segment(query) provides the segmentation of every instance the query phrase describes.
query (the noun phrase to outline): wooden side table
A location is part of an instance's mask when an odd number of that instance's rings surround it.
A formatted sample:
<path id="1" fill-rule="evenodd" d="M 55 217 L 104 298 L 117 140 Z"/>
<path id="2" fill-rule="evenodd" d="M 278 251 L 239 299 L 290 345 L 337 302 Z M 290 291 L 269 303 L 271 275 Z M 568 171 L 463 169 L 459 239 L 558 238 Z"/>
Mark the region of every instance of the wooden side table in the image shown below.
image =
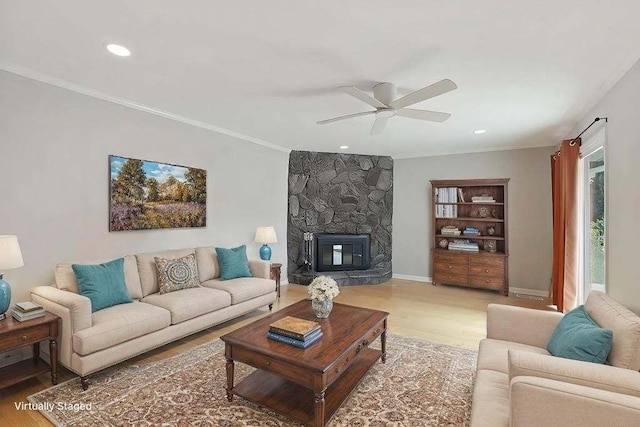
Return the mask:
<path id="1" fill-rule="evenodd" d="M 0 368 L 0 389 L 45 372 L 50 371 L 53 385 L 57 384 L 57 371 L 58 351 L 57 340 L 59 328 L 59 316 L 48 312 L 44 316 L 31 320 L 20 322 L 10 317 L 0 322 L 0 353 L 20 348 L 28 345 L 32 345 L 33 355 L 32 359 L 22 361 Z M 50 364 L 39 358 L 40 348 L 40 342 L 49 338 L 50 354 Z"/>
<path id="2" fill-rule="evenodd" d="M 277 297 L 280 298 L 280 294 L 281 272 L 281 268 L 282 264 L 280 263 L 271 263 L 270 270 L 270 275 L 272 280 L 275 280 L 276 284 Z"/>

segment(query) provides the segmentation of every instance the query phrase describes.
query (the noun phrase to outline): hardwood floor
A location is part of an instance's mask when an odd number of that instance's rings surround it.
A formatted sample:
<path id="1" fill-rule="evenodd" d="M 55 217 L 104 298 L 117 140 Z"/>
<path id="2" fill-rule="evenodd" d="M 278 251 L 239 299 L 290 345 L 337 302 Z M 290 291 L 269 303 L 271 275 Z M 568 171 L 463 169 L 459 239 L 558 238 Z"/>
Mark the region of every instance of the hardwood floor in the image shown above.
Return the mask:
<path id="1" fill-rule="evenodd" d="M 477 348 L 479 341 L 486 336 L 486 307 L 490 302 L 543 309 L 553 309 L 547 300 L 541 301 L 517 298 L 513 296 L 506 297 L 494 292 L 449 286 L 432 286 L 431 284 L 395 279 L 380 285 L 342 287 L 337 302 L 382 310 L 389 312 L 388 328 L 390 333 L 419 338 L 467 348 Z M 47 373 L 0 391 L 0 425 L 4 427 L 51 426 L 50 422 L 37 411 L 16 410 L 15 402 L 26 402 L 27 396 L 50 387 L 50 379 Z M 149 363 L 176 355 L 211 340 L 268 314 L 268 310 L 264 308 L 229 322 L 213 327 L 127 361 L 120 365 Z M 288 285 L 282 287 L 282 296 L 274 305 L 274 311 L 307 297 L 306 286 Z M 61 366 L 59 372 L 59 383 L 78 377 Z"/>

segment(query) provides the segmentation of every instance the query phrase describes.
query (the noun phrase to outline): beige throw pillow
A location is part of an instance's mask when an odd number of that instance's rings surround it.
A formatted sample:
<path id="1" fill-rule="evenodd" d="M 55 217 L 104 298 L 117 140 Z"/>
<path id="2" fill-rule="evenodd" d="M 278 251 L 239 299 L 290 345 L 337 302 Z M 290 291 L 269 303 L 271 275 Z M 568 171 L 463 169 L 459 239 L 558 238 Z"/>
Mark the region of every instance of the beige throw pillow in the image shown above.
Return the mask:
<path id="1" fill-rule="evenodd" d="M 196 261 L 195 254 L 190 254 L 184 257 L 175 259 L 167 259 L 155 257 L 158 279 L 159 293 L 163 294 L 183 289 L 199 287 L 200 285 Z"/>

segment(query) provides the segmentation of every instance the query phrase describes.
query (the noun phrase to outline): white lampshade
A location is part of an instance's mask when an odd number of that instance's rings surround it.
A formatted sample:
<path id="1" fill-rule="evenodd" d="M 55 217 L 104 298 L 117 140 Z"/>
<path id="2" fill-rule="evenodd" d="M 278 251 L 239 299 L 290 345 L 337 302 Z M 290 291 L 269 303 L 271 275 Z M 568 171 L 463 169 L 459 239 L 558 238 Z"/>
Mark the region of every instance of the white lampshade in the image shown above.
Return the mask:
<path id="1" fill-rule="evenodd" d="M 271 243 L 277 243 L 277 238 L 276 233 L 274 227 L 269 226 L 267 227 L 258 227 L 256 231 L 255 238 L 255 242 L 266 244 Z"/>
<path id="2" fill-rule="evenodd" d="M 13 235 L 0 235 L 0 272 L 7 269 L 22 267 L 24 264 L 17 236 Z"/>

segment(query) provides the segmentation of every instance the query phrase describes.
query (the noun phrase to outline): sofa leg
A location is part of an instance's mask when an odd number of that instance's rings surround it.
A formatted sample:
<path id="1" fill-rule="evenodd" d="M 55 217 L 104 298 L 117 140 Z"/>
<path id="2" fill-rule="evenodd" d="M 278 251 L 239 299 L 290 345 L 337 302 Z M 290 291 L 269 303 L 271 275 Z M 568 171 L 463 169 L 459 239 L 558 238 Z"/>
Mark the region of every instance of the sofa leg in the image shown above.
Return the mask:
<path id="1" fill-rule="evenodd" d="M 272 311 L 273 307 L 273 303 L 268 305 L 269 311 Z"/>
<path id="2" fill-rule="evenodd" d="M 82 377 L 81 378 L 81 385 L 84 391 L 85 391 L 88 389 L 89 385 L 89 378 L 88 376 L 84 376 Z"/>

